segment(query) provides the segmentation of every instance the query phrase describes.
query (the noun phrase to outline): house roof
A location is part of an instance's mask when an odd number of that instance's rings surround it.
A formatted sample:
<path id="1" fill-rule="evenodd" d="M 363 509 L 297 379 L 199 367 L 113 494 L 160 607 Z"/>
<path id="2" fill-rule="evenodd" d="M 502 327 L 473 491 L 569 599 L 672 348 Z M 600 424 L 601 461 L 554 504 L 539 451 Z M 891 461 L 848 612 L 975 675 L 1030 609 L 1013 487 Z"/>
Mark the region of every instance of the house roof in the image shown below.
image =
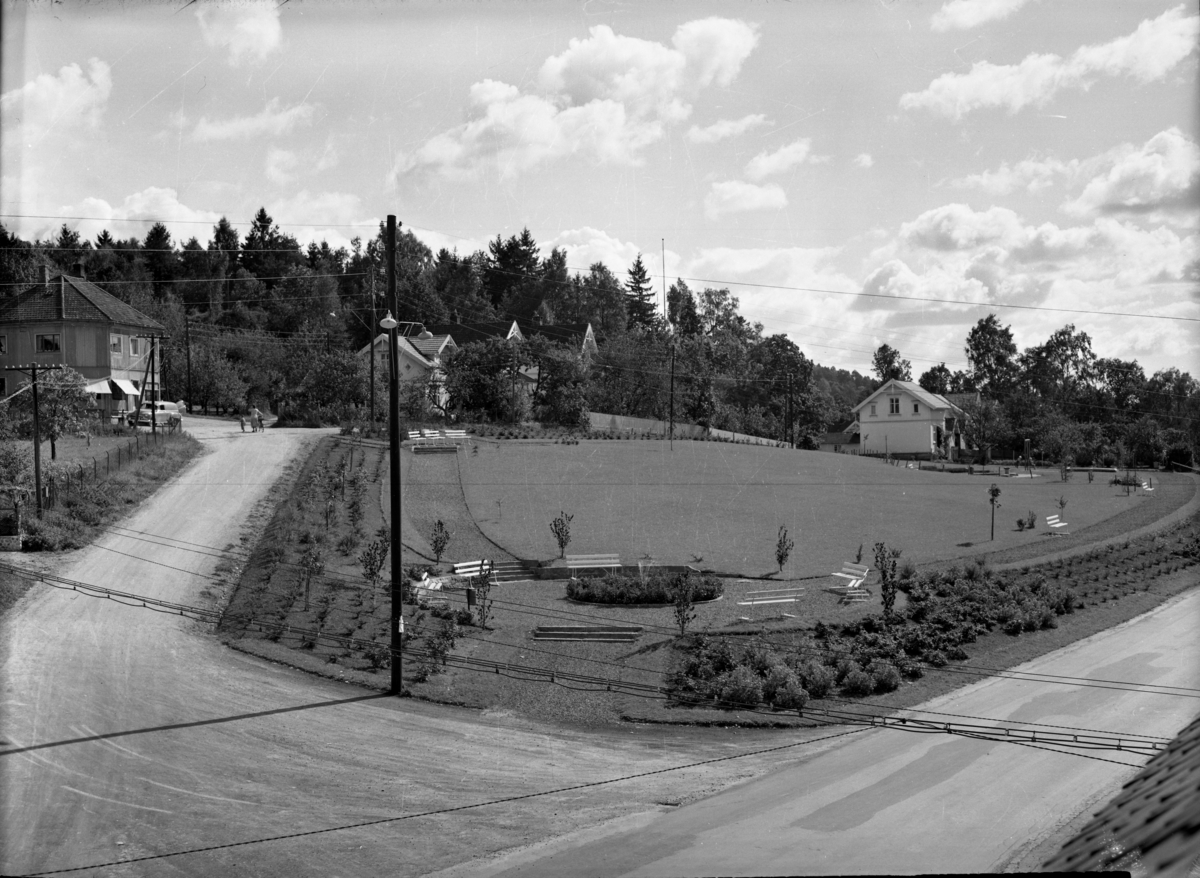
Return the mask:
<path id="1" fill-rule="evenodd" d="M 927 391 L 915 382 L 902 381 L 893 379 L 887 382 L 851 410 L 857 412 L 863 409 L 878 397 L 891 391 L 898 390 L 907 393 L 933 410 L 948 409 L 962 415 L 962 411 L 959 407 L 942 396 Z"/>
<path id="2" fill-rule="evenodd" d="M 448 346 L 453 350 L 457 347 L 449 333 L 440 335 L 432 335 L 427 339 L 423 339 L 418 336 L 404 336 L 405 340 L 414 348 L 422 353 L 427 359 L 431 360 L 441 355 L 444 349 Z"/>
<path id="3" fill-rule="evenodd" d="M 493 338 L 505 339 L 515 334 L 519 338 L 524 338 L 515 320 L 464 324 L 460 323 L 434 324 L 424 324 L 425 329 L 435 336 L 447 335 L 452 337 L 457 346 Z"/>
<path id="4" fill-rule="evenodd" d="M 161 324 L 82 277 L 73 277 L 60 273 L 51 275 L 49 284 L 37 283 L 15 296 L 0 300 L 0 323 L 27 323 L 64 321 L 113 323 L 161 332 L 165 330 Z"/>
<path id="5" fill-rule="evenodd" d="M 517 320 L 518 325 L 523 335 L 527 338 L 534 335 L 540 335 L 552 341 L 562 343 L 572 347 L 582 347 L 592 328 L 589 322 L 568 324 L 548 324 L 542 325 L 523 320 Z M 594 341 L 594 331 L 592 335 Z"/>
<path id="6" fill-rule="evenodd" d="M 1199 716 L 1124 786 L 1121 792 L 1110 802 L 1043 867 L 1049 871 L 1105 871 L 1108 866 L 1122 869 L 1121 858 L 1131 855 L 1138 866 L 1148 874 L 1184 874 L 1200 856 L 1200 720 Z"/>
<path id="7" fill-rule="evenodd" d="M 433 364 L 430 358 L 426 356 L 416 347 L 412 344 L 412 340 L 398 335 L 398 352 L 408 354 L 412 359 L 432 369 Z M 389 343 L 388 333 L 379 333 L 371 344 L 366 345 L 360 349 L 359 355 L 367 355 L 373 347 L 387 350 Z"/>

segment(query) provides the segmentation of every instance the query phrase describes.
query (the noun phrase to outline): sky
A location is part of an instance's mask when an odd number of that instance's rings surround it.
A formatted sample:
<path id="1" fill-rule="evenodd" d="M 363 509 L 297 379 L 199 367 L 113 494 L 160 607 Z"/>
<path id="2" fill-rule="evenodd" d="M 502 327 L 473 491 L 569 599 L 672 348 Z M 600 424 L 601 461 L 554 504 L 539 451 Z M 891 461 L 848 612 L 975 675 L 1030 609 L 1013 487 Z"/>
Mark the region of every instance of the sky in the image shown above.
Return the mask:
<path id="1" fill-rule="evenodd" d="M 886 342 L 912 362 L 914 378 L 938 362 L 965 369 L 964 338 L 978 320 L 994 312 L 1024 349 L 1069 323 L 1090 336 L 1097 355 L 1137 360 L 1150 372 L 1173 366 L 1200 376 L 1200 148 L 1197 143 L 1199 17 L 1193 4 L 1149 0 L 811 0 L 807 2 L 625 2 L 545 0 L 229 3 L 64 2 L 4 4 L 0 70 L 0 223 L 25 238 L 48 237 L 64 223 L 92 239 L 101 230 L 142 238 L 153 221 L 165 221 L 176 241 L 207 240 L 223 215 L 244 231 L 260 206 L 301 243 L 370 238 L 388 213 L 433 248 L 468 253 L 528 228 L 542 248 L 563 247 L 574 272 L 601 260 L 622 279 L 639 252 L 658 288 L 682 278 L 694 289 L 728 286 L 767 334 L 785 333 L 819 364 L 869 372 L 873 350 Z"/>

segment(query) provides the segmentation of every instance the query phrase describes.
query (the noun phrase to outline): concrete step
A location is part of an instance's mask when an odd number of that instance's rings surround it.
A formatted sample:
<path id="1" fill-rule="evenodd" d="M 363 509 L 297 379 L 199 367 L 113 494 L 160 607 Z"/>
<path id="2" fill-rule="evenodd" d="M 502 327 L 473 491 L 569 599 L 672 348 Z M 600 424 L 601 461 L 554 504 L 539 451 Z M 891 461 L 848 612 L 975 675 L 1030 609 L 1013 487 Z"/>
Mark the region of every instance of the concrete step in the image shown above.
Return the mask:
<path id="1" fill-rule="evenodd" d="M 540 626 L 532 632 L 533 639 L 540 640 L 573 641 L 627 642 L 633 642 L 639 638 L 643 630 L 642 626 L 604 626 L 561 625 L 557 626 Z"/>

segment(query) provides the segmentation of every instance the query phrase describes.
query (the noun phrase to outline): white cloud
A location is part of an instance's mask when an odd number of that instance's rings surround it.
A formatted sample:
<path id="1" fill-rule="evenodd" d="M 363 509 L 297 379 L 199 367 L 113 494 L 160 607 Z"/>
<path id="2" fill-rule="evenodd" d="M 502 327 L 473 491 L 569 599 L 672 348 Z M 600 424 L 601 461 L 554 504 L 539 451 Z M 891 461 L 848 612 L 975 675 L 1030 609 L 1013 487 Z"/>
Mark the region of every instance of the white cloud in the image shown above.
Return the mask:
<path id="1" fill-rule="evenodd" d="M 941 32 L 952 30 L 972 28 L 991 21 L 1005 18 L 1025 5 L 1030 0 L 950 0 L 931 18 L 931 26 L 934 31 Z"/>
<path id="2" fill-rule="evenodd" d="M 1200 206 L 1200 147 L 1177 128 L 1173 127 L 1157 134 L 1138 149 L 1128 144 L 1109 153 L 1108 167 L 1092 178 L 1077 198 L 1065 204 L 1064 208 L 1069 214 L 1080 215 L 1096 212 L 1147 212 L 1158 209 L 1169 208 L 1194 210 Z"/>
<path id="3" fill-rule="evenodd" d="M 691 142 L 699 144 L 711 143 L 737 136 L 768 123 L 766 116 L 762 114 L 751 114 L 736 120 L 720 120 L 703 128 L 693 125 L 687 132 L 685 136 Z"/>
<path id="4" fill-rule="evenodd" d="M 211 121 L 205 116 L 198 121 L 193 132 L 193 138 L 202 141 L 247 138 L 258 136 L 279 136 L 287 133 L 299 125 L 311 125 L 314 109 L 312 105 L 302 104 L 284 108 L 278 98 L 272 98 L 260 113 L 253 116 L 234 117 L 226 120 Z"/>
<path id="5" fill-rule="evenodd" d="M 512 85 L 492 80 L 477 82 L 469 89 L 469 121 L 432 137 L 415 150 L 398 155 L 388 180 L 418 169 L 428 169 L 450 178 L 468 178 L 494 163 L 501 178 L 510 178 L 549 160 L 578 155 L 603 164 L 639 164 L 641 150 L 664 136 L 666 124 L 678 124 L 690 116 L 692 96 L 709 84 L 726 85 L 735 77 L 757 42 L 756 28 L 741 21 L 711 18 L 680 25 L 670 45 L 619 35 L 604 25 L 594 26 L 585 39 L 572 39 L 564 52 L 545 60 L 536 78 L 536 92 L 526 93 Z"/>
<path id="6" fill-rule="evenodd" d="M 381 217 L 365 215 L 359 195 L 342 192 L 328 192 L 312 193 L 307 190 L 301 190 L 289 198 L 272 202 L 271 213 L 277 223 L 295 237 L 302 246 L 325 240 L 332 247 L 349 247 L 354 236 L 373 237 Z"/>
<path id="7" fill-rule="evenodd" d="M 1005 108 L 1012 114 L 1027 106 L 1043 106 L 1061 90 L 1067 88 L 1088 89 L 1099 76 L 1130 76 L 1144 83 L 1160 79 L 1195 49 L 1200 32 L 1200 16 L 1185 17 L 1182 5 L 1151 20 L 1143 21 L 1133 33 L 1100 45 L 1080 47 L 1068 60 L 1054 54 L 1030 54 L 1017 65 L 998 65 L 985 61 L 976 62 L 967 74 L 947 73 L 933 80 L 925 91 L 902 94 L 899 105 L 904 109 L 925 109 L 958 120 L 971 111 L 984 108 Z"/>
<path id="8" fill-rule="evenodd" d="M 21 86 L 0 94 L 0 125 L 4 133 L 4 150 L 11 157 L 15 152 L 36 148 L 51 131 L 61 135 L 80 129 L 94 129 L 99 125 L 112 90 L 111 68 L 103 60 L 91 58 L 86 73 L 75 63 L 63 66 L 56 75 L 42 74 Z"/>
<path id="9" fill-rule="evenodd" d="M 871 168 L 874 164 L 874 158 L 868 153 L 860 153 L 853 161 L 855 165 L 861 168 Z"/>
<path id="10" fill-rule="evenodd" d="M 997 170 L 989 170 L 948 181 L 954 188 L 973 188 L 995 195 L 1008 194 L 1018 189 L 1023 189 L 1031 194 L 1036 194 L 1055 184 L 1060 178 L 1073 176 L 1079 169 L 1080 163 L 1074 159 L 1067 163 L 1052 157 L 1027 159 L 1010 165 L 1004 161 Z"/>
<path id="11" fill-rule="evenodd" d="M 87 197 L 74 204 L 61 206 L 59 211 L 62 215 L 89 217 L 85 220 L 69 220 L 65 223 L 77 231 L 86 239 L 92 240 L 106 228 L 114 238 L 143 237 L 153 223 L 162 222 L 167 226 L 177 244 L 194 236 L 202 240 L 212 231 L 203 224 L 211 223 L 215 225 L 222 214 L 214 211 L 193 208 L 180 202 L 176 189 L 151 186 L 127 196 L 118 207 L 101 198 Z M 53 223 L 40 234 L 46 234 L 57 230 L 57 224 Z"/>
<path id="12" fill-rule="evenodd" d="M 239 5 L 200 5 L 196 12 L 204 42 L 213 48 L 228 48 L 230 63 L 236 66 L 245 61 L 261 63 L 282 44 L 282 34 L 277 4 L 272 1 Z"/>
<path id="13" fill-rule="evenodd" d="M 275 147 L 270 147 L 267 152 L 265 174 L 268 179 L 275 183 L 283 185 L 294 180 L 299 162 L 298 157 L 295 152 Z"/>
<path id="14" fill-rule="evenodd" d="M 636 244 L 620 240 L 606 232 L 590 227 L 582 228 L 564 231 L 543 244 L 543 252 L 548 253 L 551 249 L 562 248 L 567 254 L 567 263 L 572 273 L 576 272 L 585 273 L 593 263 L 602 262 L 621 279 L 640 251 Z M 648 266 L 652 255 L 657 258 L 656 254 L 644 254 L 643 260 Z"/>
<path id="15" fill-rule="evenodd" d="M 986 211 L 978 212 L 965 204 L 953 203 L 924 212 L 911 222 L 901 224 L 900 238 L 908 245 L 943 251 L 965 250 L 991 243 L 1010 245 L 1019 241 L 1022 227 L 1018 215 L 1007 208 L 993 206 Z"/>
<path id="16" fill-rule="evenodd" d="M 787 205 L 787 197 L 782 188 L 776 184 L 757 185 L 740 181 L 713 182 L 710 192 L 705 198 L 705 216 L 710 219 L 716 219 L 725 214 L 765 209 L 778 209 Z"/>
<path id="17" fill-rule="evenodd" d="M 770 175 L 782 172 L 806 161 L 819 160 L 819 157 L 810 157 L 811 139 L 805 138 L 784 146 L 771 153 L 764 152 L 757 155 L 748 163 L 745 169 L 746 176 L 753 180 L 760 180 Z"/>

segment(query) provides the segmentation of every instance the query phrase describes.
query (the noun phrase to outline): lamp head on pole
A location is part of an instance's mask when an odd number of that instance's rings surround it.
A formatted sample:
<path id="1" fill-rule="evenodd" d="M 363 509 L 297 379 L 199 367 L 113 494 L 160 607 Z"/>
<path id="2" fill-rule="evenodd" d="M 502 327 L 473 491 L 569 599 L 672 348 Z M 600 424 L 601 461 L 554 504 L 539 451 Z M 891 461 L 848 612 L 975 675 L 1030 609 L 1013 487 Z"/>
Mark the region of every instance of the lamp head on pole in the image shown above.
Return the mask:
<path id="1" fill-rule="evenodd" d="M 390 331 L 398 327 L 400 322 L 396 321 L 389 310 L 386 316 L 380 320 L 380 326 L 384 329 Z"/>

